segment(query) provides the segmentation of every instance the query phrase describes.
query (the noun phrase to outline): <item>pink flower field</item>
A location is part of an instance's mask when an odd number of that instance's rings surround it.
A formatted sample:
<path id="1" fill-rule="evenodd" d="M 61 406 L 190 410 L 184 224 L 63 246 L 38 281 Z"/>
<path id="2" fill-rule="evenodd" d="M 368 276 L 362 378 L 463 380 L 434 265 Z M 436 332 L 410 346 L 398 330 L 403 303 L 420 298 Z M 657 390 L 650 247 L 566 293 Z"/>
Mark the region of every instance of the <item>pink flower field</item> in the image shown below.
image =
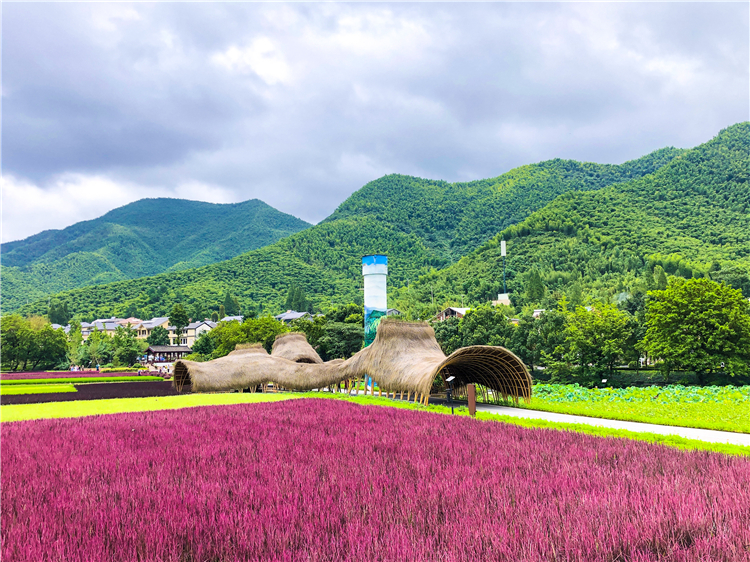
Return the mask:
<path id="1" fill-rule="evenodd" d="M 703 452 L 684 452 L 657 445 L 495 423 L 385 407 L 367 407 L 336 400 L 304 399 L 274 403 L 237 405 L 2 424 L 2 561 L 142 561 L 329 560 L 551 561 L 750 560 L 750 459 Z"/>

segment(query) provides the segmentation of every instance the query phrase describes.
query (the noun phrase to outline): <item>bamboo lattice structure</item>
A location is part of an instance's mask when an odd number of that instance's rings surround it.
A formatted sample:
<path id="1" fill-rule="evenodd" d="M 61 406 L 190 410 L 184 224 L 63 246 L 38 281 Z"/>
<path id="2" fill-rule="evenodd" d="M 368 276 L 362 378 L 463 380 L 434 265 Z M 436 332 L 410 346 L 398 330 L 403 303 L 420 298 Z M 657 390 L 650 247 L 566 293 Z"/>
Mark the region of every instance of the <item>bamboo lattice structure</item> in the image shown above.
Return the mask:
<path id="1" fill-rule="evenodd" d="M 519 358 L 505 348 L 493 346 L 473 346 L 462 348 L 446 357 L 435 338 L 434 331 L 427 323 L 411 323 L 382 319 L 374 342 L 347 360 L 335 360 L 324 363 L 309 345 L 301 334 L 291 334 L 277 339 L 270 357 L 262 347 L 237 349 L 225 357 L 203 363 L 179 360 L 175 364 L 174 387 L 179 391 L 190 385 L 193 392 L 239 390 L 269 383 L 292 390 L 307 390 L 338 387 L 341 382 L 370 377 L 387 396 L 400 392 L 407 394 L 407 401 L 414 393 L 414 400 L 427 405 L 434 381 L 454 376 L 454 385 L 460 394 L 467 384 L 476 383 L 485 394 L 485 401 L 530 399 L 532 382 L 527 368 Z M 320 362 L 297 362 L 291 359 L 310 360 L 309 350 L 313 351 Z"/>

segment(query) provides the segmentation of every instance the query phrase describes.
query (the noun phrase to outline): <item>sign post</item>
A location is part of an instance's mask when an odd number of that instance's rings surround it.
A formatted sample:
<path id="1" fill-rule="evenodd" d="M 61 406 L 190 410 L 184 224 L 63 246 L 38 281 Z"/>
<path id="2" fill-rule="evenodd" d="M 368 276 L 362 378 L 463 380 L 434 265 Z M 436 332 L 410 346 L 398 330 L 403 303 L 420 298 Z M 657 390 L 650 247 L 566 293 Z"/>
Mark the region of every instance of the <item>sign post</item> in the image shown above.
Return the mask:
<path id="1" fill-rule="evenodd" d="M 472 417 L 476 417 L 476 393 L 475 384 L 468 384 L 467 387 L 468 404 L 469 412 Z"/>

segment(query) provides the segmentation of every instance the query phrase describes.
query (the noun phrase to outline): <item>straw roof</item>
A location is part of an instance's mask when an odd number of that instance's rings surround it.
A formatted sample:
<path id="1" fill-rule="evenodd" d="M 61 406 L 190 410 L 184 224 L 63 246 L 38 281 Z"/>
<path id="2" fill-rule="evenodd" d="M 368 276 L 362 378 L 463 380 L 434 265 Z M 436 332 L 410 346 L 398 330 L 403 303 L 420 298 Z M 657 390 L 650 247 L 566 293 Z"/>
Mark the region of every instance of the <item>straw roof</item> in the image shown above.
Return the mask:
<path id="1" fill-rule="evenodd" d="M 440 374 L 444 377 L 455 376 L 454 386 L 460 387 L 470 383 L 477 383 L 494 390 L 505 398 L 509 397 L 530 399 L 532 382 L 528 370 L 520 359 L 507 349 L 496 346 L 473 346 L 462 348 L 446 357 L 435 338 L 434 330 L 426 323 L 410 323 L 386 319 L 381 320 L 374 343 L 359 352 L 349 360 L 343 368 L 350 378 L 369 376 L 384 390 L 390 392 L 412 392 L 428 394 L 436 377 Z"/>
<path id="2" fill-rule="evenodd" d="M 230 352 L 231 356 L 240 355 L 255 354 L 268 355 L 268 353 L 261 343 L 241 343 L 236 345 L 234 351 Z"/>
<path id="3" fill-rule="evenodd" d="M 300 350 L 305 348 L 295 342 L 304 336 L 277 338 L 271 356 L 237 350 L 225 357 L 204 363 L 180 360 L 175 363 L 174 387 L 179 391 L 191 383 L 193 392 L 216 391 L 253 387 L 268 382 L 293 390 L 307 390 L 327 387 L 348 379 L 370 377 L 386 392 L 410 392 L 428 395 L 437 375 L 455 377 L 454 386 L 460 387 L 470 383 L 477 383 L 493 390 L 504 398 L 508 397 L 530 399 L 532 382 L 527 368 L 519 358 L 505 348 L 493 346 L 472 346 L 460 349 L 446 358 L 435 338 L 434 331 L 427 323 L 408 323 L 384 318 L 379 325 L 374 342 L 346 361 L 338 360 L 322 363 L 299 363 L 280 356 L 276 349 Z"/>
<path id="4" fill-rule="evenodd" d="M 343 380 L 340 368 L 342 361 L 338 360 L 320 364 L 298 363 L 286 359 L 258 353 L 254 354 L 238 354 L 234 352 L 227 356 L 207 362 L 197 362 L 180 360 L 175 363 L 173 385 L 178 391 L 182 391 L 184 386 L 190 385 L 192 392 L 205 392 L 249 389 L 271 382 L 280 387 L 296 390 L 309 390 L 331 386 Z"/>
<path id="5" fill-rule="evenodd" d="M 284 358 L 294 362 L 301 363 L 322 364 L 323 361 L 315 350 L 308 342 L 304 333 L 294 332 L 290 332 L 277 335 L 273 345 L 271 355 L 275 357 Z"/>

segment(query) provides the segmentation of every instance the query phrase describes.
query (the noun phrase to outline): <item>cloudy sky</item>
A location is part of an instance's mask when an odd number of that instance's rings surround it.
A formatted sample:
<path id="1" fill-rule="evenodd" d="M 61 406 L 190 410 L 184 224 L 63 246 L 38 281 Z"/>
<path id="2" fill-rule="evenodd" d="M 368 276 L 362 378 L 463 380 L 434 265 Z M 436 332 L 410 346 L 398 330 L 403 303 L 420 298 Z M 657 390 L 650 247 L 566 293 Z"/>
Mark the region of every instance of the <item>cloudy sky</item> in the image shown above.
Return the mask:
<path id="1" fill-rule="evenodd" d="M 2 10 L 2 237 L 5 242 L 96 217 L 113 208 L 144 197 L 169 196 L 216 202 L 233 202 L 256 198 L 313 223 L 321 220 L 364 183 L 391 172 L 456 181 L 493 177 L 522 164 L 558 157 L 618 164 L 664 146 L 691 147 L 711 139 L 720 129 L 750 117 L 748 2 L 732 3 L 584 3 L 240 4 L 4 3 Z"/>

